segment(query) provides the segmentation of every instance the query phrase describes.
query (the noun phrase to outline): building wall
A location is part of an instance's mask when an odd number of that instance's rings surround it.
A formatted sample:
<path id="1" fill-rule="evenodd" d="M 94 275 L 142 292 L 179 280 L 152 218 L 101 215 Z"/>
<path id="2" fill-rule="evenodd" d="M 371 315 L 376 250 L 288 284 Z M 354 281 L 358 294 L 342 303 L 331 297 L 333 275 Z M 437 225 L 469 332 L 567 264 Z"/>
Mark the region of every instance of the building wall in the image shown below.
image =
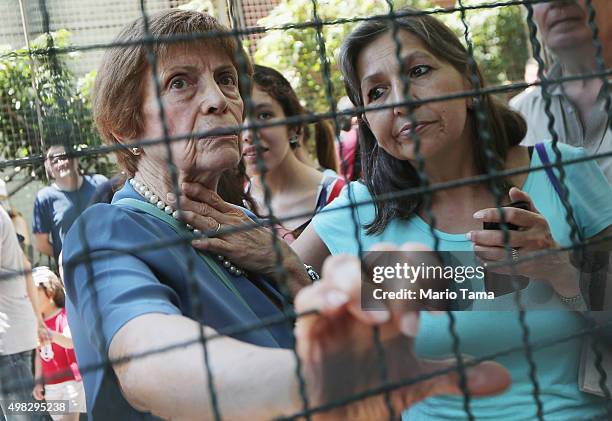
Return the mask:
<path id="1" fill-rule="evenodd" d="M 71 41 L 73 45 L 84 46 L 98 44 L 110 43 L 124 25 L 141 15 L 140 4 L 139 0 L 47 0 L 46 4 L 49 17 L 49 27 L 51 31 L 66 29 L 72 34 Z M 0 44 L 8 44 L 14 48 L 22 47 L 26 44 L 22 28 L 21 17 L 18 0 L 3 0 L 0 4 Z M 35 38 L 44 32 L 43 14 L 38 0 L 23 0 L 29 38 Z M 82 51 L 75 55 L 75 59 L 69 61 L 73 71 L 79 76 L 97 68 L 104 51 L 102 48 L 92 50 Z M 187 3 L 190 0 L 147 0 L 145 9 L 150 13 Z"/>
<path id="2" fill-rule="evenodd" d="M 141 15 L 139 0 L 46 0 L 49 17 L 50 30 L 66 29 L 72 33 L 71 44 L 80 46 L 111 42 L 121 28 L 130 21 Z M 10 204 L 24 216 L 31 228 L 33 205 L 37 191 L 45 185 L 43 181 L 33 181 L 26 183 L 29 178 L 28 169 L 23 169 L 16 174 L 15 167 L 0 170 L 0 176 L 7 181 L 8 192 L 19 190 L 9 198 Z M 26 46 L 22 25 L 22 19 L 18 0 L 1 0 L 0 5 L 0 45 L 7 45 L 12 49 Z M 78 77 L 98 68 L 104 49 L 97 49 L 80 52 L 67 62 Z M 33 39 L 43 33 L 43 20 L 39 0 L 23 0 L 29 38 Z M 147 0 L 147 13 L 178 6 L 188 2 L 188 0 Z M 15 157 L 0 157 L 0 159 L 10 159 Z M 37 255 L 33 261 L 39 262 Z M 43 258 L 39 263 L 46 263 Z"/>
<path id="3" fill-rule="evenodd" d="M 280 2 L 280 0 L 241 0 L 242 14 L 243 19 L 241 19 L 243 25 L 247 28 L 258 26 L 258 21 L 262 18 L 267 16 L 271 10 L 277 6 Z M 257 42 L 263 35 L 261 32 L 257 34 L 248 35 L 250 55 L 256 51 Z"/>
<path id="4" fill-rule="evenodd" d="M 124 25 L 141 15 L 139 0 L 46 0 L 50 30 L 67 29 L 72 35 L 70 44 L 80 46 L 110 43 Z M 6 180 L 9 192 L 19 189 L 10 198 L 10 204 L 23 214 L 31 227 L 33 204 L 37 191 L 45 185 L 43 181 L 32 181 L 21 187 L 29 178 L 28 170 L 22 169 L 17 175 L 14 168 L 0 169 L 0 177 Z M 6 45 L 13 49 L 22 47 L 26 45 L 22 24 L 19 0 L 0 0 L 0 46 Z M 103 47 L 72 54 L 68 62 L 74 73 L 79 77 L 97 68 L 104 51 Z M 43 14 L 38 0 L 22 0 L 28 36 L 31 41 L 44 32 Z M 245 26 L 256 26 L 258 20 L 268 14 L 270 10 L 278 4 L 280 0 L 241 0 Z M 182 5 L 190 0 L 147 0 L 146 5 L 148 13 Z M 211 0 L 221 22 L 229 24 L 224 0 Z M 14 157 L 0 157 L 2 159 L 10 159 Z"/>

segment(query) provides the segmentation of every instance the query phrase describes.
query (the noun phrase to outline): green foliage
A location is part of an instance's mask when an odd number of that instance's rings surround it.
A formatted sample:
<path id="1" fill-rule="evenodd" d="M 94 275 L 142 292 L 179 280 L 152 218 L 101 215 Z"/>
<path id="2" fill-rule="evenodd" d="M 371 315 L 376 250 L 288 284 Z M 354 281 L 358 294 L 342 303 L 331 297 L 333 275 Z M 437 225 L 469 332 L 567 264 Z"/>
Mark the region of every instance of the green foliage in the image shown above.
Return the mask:
<path id="1" fill-rule="evenodd" d="M 215 9 L 212 4 L 211 0 L 193 0 L 177 8 L 184 10 L 191 10 L 206 13 L 214 17 L 216 17 Z"/>
<path id="2" fill-rule="evenodd" d="M 292 84 L 298 96 L 309 110 L 321 112 L 329 111 L 329 103 L 326 98 L 326 85 L 323 75 L 316 30 L 314 27 L 304 29 L 290 29 L 282 31 L 269 31 L 258 43 L 258 47 L 254 57 L 256 63 L 272 67 L 282 72 Z M 317 14 L 320 20 L 328 21 L 337 19 L 388 13 L 388 7 L 384 1 L 357 1 L 349 8 L 344 0 L 323 0 L 318 3 Z M 357 23 L 324 25 L 322 31 L 325 42 L 326 55 L 330 65 L 330 78 L 333 88 L 333 94 L 336 99 L 344 95 L 343 82 L 335 62 L 341 43 Z M 282 0 L 279 4 L 267 17 L 260 20 L 259 24 L 266 27 L 279 26 L 292 22 L 314 21 L 312 0 Z M 396 8 L 409 5 L 424 7 L 430 3 L 428 0 L 400 0 L 394 2 Z"/>
<path id="3" fill-rule="evenodd" d="M 474 52 L 475 58 L 481 67 L 487 83 L 496 85 L 522 79 L 523 66 L 528 57 L 528 49 L 520 7 L 513 6 L 467 12 L 467 21 L 475 47 Z M 311 111 L 324 112 L 329 110 L 315 28 L 268 31 L 258 43 L 258 48 L 254 56 L 256 63 L 276 68 L 285 75 L 306 107 Z M 322 21 L 389 13 L 386 1 L 370 1 L 320 0 L 317 11 Z M 326 54 L 330 64 L 330 76 L 336 101 L 345 94 L 341 75 L 335 63 L 340 45 L 356 24 L 350 24 L 325 25 L 322 30 L 325 42 Z M 275 27 L 294 22 L 305 22 L 313 20 L 312 0 L 282 0 L 269 16 L 260 20 L 259 24 L 266 27 Z M 458 13 L 437 15 L 464 40 L 464 29 Z M 405 6 L 413 6 L 426 9 L 437 3 L 432 0 L 396 0 L 393 5 L 396 10 Z M 466 5 L 483 3 L 482 0 L 463 0 Z"/>
<path id="4" fill-rule="evenodd" d="M 0 50 L 0 156 L 7 158 L 24 157 L 42 153 L 41 135 L 45 148 L 54 143 L 69 144 L 78 149 L 99 145 L 100 141 L 94 126 L 91 114 L 91 105 L 88 90 L 91 86 L 91 75 L 87 75 L 79 84 L 66 63 L 76 54 L 62 55 L 48 54 L 47 48 L 52 45 L 59 48 L 68 47 L 70 34 L 67 30 L 59 30 L 48 35 L 44 34 L 32 41 L 30 47 L 35 53 L 30 58 L 27 47 L 12 50 L 6 47 Z M 110 162 L 106 157 L 89 156 L 81 160 L 81 166 L 86 171 L 108 173 Z M 42 172 L 38 171 L 37 176 L 41 178 Z"/>
<path id="5" fill-rule="evenodd" d="M 97 73 L 97 70 L 93 70 L 78 79 L 77 84 L 77 91 L 80 93 L 88 107 L 91 108 L 91 97 Z"/>
<path id="6" fill-rule="evenodd" d="M 492 9 L 482 9 L 466 12 L 466 21 L 470 31 L 470 35 L 474 48 L 474 57 L 482 72 L 487 86 L 494 86 L 523 80 L 524 66 L 529 57 L 529 48 L 521 6 L 505 6 Z M 459 13 L 443 16 L 442 20 L 455 31 L 460 38 L 464 40 L 464 26 L 460 19 Z M 481 0 L 464 0 L 463 4 L 467 6 L 486 3 Z"/>

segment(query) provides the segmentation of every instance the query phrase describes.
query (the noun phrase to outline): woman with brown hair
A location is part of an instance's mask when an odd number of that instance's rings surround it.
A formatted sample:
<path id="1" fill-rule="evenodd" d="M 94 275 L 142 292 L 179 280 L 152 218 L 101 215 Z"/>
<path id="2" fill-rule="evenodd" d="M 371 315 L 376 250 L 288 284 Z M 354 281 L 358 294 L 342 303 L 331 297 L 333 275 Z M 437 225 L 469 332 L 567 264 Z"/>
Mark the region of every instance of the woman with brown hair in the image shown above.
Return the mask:
<path id="1" fill-rule="evenodd" d="M 514 260 L 532 253 L 573 244 L 559 181 L 559 173 L 543 171 L 517 174 L 489 183 L 472 183 L 423 195 L 398 195 L 388 200 L 371 202 L 375 198 L 422 186 L 425 178 L 433 185 L 504 170 L 538 167 L 555 155 L 550 143 L 541 143 L 535 149 L 518 146 L 527 131 L 524 119 L 489 95 L 469 92 L 484 85 L 479 69 L 472 73 L 468 52 L 455 34 L 438 19 L 407 8 L 397 20 L 370 20 L 359 25 L 342 44 L 339 61 L 350 100 L 365 110 L 359 117 L 363 181 L 352 183 L 335 202 L 314 218 L 312 225 L 293 246 L 304 261 L 317 266 L 327 254 L 360 253 L 351 223 L 350 202 L 369 203 L 356 208 L 355 217 L 359 225 L 358 236 L 364 251 L 381 241 L 398 244 L 411 240 L 442 251 L 461 252 L 462 266 L 476 266 L 510 258 Z M 534 376 L 525 352 L 512 352 L 496 359 L 510 369 L 514 385 L 503 395 L 470 400 L 470 407 L 476 419 L 524 420 L 533 418 L 539 410 L 557 420 L 583 419 L 605 413 L 605 400 L 578 390 L 578 367 L 582 345 L 579 337 L 532 352 Z M 531 341 L 556 338 L 582 330 L 586 323 L 575 310 L 587 309 L 588 297 L 581 294 L 579 273 L 570 263 L 569 253 L 554 253 L 515 267 L 516 273 L 531 279 L 520 295 L 526 311 L 525 325 Z M 479 277 L 460 287 L 494 294 L 495 299 L 470 301 L 469 311 L 453 312 L 460 351 L 478 358 L 513 348 L 524 349 L 524 337 L 516 302 L 516 291 L 509 277 L 505 293 L 489 288 L 488 278 Z M 612 189 L 594 161 L 564 167 L 569 201 L 581 239 L 608 236 L 612 222 Z M 416 340 L 418 354 L 430 358 L 454 352 L 446 318 L 434 318 L 423 312 L 420 333 Z M 460 397 L 442 396 L 429 399 L 407 411 L 409 420 L 452 420 L 466 417 L 464 402 Z M 516 227 L 506 238 L 501 228 L 483 230 L 483 223 L 500 223 L 502 211 L 505 222 Z M 559 144 L 563 161 L 585 156 L 584 151 Z M 492 184 L 498 189 L 503 207 L 498 208 Z M 524 210 L 503 204 L 524 201 Z M 538 397 L 534 399 L 534 387 L 538 387 Z M 415 102 L 407 107 L 406 98 Z"/>
<path id="2" fill-rule="evenodd" d="M 283 127 L 286 132 L 289 146 L 298 161 L 332 177 L 338 170 L 338 160 L 336 150 L 336 136 L 332 126 L 328 120 L 319 120 L 314 123 L 314 139 L 315 143 L 314 152 L 314 160 L 308 145 L 311 139 L 311 128 L 307 122 L 297 122 Z M 253 104 L 255 110 L 258 106 L 257 102 L 258 91 L 280 106 L 283 115 L 269 116 L 263 120 L 274 118 L 307 117 L 310 113 L 304 108 L 288 80 L 278 71 L 269 67 L 258 65 L 254 65 L 253 79 L 254 83 Z M 263 121 L 259 112 L 253 117 L 258 121 Z M 250 136 L 246 130 L 243 135 Z M 255 162 L 247 159 L 246 162 Z M 255 170 L 252 165 L 251 171 Z M 259 135 L 263 136 L 265 132 Z"/>
<path id="3" fill-rule="evenodd" d="M 460 183 L 452 189 L 434 189 L 430 194 L 400 194 L 412 188 L 448 183 L 497 171 L 534 168 L 549 162 L 554 153 L 551 143 L 541 143 L 534 149 L 519 146 L 527 128 L 522 117 L 487 94 L 469 92 L 484 85 L 481 73 L 470 68 L 468 51 L 450 29 L 433 17 L 415 9 L 405 9 L 397 19 L 371 19 L 360 24 L 343 43 L 339 62 L 351 103 L 366 109 L 358 116 L 363 176 L 361 181 L 350 183 L 333 203 L 318 214 L 292 246 L 303 261 L 318 270 L 329 255 L 347 254 L 362 257 L 382 242 L 398 245 L 410 241 L 441 251 L 460 252 L 462 267 L 475 269 L 484 264 L 506 259 L 517 260 L 532 253 L 551 249 L 550 255 L 515 266 L 516 273 L 530 279 L 520 294 L 527 310 L 524 322 L 531 342 L 577 333 L 587 325 L 576 311 L 589 307 L 589 297 L 580 290 L 580 275 L 570 262 L 569 254 L 552 251 L 573 244 L 568 218 L 573 216 L 579 238 L 599 239 L 610 235 L 612 222 L 612 189 L 599 168 L 592 160 L 564 167 L 572 215 L 565 210 L 558 171 L 518 173 L 494 181 L 503 207 L 487 183 Z M 556 419 L 569 420 L 600 416 L 605 410 L 605 400 L 579 391 L 578 384 L 581 339 L 575 337 L 532 352 L 533 367 L 523 351 L 504 354 L 497 359 L 510 369 L 514 386 L 502 396 L 470 400 L 469 405 L 476 419 L 530 420 L 540 410 Z M 490 273 L 461 286 L 488 298 L 467 301 L 467 308 L 474 311 L 453 312 L 460 351 L 479 358 L 513 349 L 525 350 L 524 331 L 517 308 L 517 294 L 510 278 L 503 286 L 505 291 L 491 287 Z M 423 313 L 416 343 L 418 354 L 430 358 L 457 352 L 446 319 Z M 464 400 L 455 396 L 440 396 L 414 406 L 408 413 L 411 420 L 453 420 L 466 418 Z M 582 158 L 585 151 L 558 144 L 563 161 Z M 485 230 L 483 224 L 499 223 L 502 219 L 518 229 L 506 233 L 499 227 Z M 225 244 L 239 243 L 240 234 L 223 236 Z M 265 255 L 254 246 L 251 258 L 265 261 Z M 215 250 L 217 240 L 205 240 L 202 244 L 207 250 Z M 522 201 L 522 209 L 502 204 Z"/>
<path id="4" fill-rule="evenodd" d="M 256 130 L 258 144 L 254 141 L 253 130 L 244 130 L 242 134 L 243 147 L 242 151 L 247 173 L 250 178 L 247 189 L 256 204 L 255 212 L 265 219 L 270 210 L 278 222 L 276 228 L 277 234 L 290 244 L 297 238 L 310 222 L 312 216 L 338 196 L 345 182 L 333 172 L 322 172 L 315 169 L 299 160 L 295 153 L 308 135 L 307 126 L 304 122 L 290 125 L 275 125 Z M 254 82 L 252 94 L 253 120 L 246 119 L 246 123 L 265 123 L 297 116 L 305 116 L 305 111 L 288 81 L 277 71 L 269 67 L 254 65 Z M 334 136 L 326 121 L 319 121 L 316 128 L 317 138 L 317 145 L 326 145 L 330 156 L 335 160 Z M 266 208 L 264 182 L 270 193 L 270 209 Z"/>

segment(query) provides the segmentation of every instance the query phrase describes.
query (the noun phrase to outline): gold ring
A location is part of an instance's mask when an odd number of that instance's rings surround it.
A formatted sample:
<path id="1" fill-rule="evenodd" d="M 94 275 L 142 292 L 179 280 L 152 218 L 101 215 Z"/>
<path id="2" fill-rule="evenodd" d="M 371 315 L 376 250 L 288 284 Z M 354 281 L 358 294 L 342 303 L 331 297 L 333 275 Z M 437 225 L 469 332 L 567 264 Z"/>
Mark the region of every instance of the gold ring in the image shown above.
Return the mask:
<path id="1" fill-rule="evenodd" d="M 215 234 L 219 232 L 221 229 L 222 225 L 219 221 L 218 224 L 218 225 L 215 231 Z"/>

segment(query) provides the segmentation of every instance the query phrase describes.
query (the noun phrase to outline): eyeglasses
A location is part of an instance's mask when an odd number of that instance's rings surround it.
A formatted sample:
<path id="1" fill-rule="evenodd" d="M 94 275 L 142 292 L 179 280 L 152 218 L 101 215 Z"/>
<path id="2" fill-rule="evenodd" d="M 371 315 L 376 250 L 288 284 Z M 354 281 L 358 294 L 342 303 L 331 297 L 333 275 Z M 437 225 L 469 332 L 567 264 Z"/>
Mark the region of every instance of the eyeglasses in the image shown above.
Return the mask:
<path id="1" fill-rule="evenodd" d="M 72 160 L 72 158 L 65 156 L 67 155 L 61 154 L 63 155 L 56 155 L 48 158 L 50 159 L 51 164 L 56 164 L 61 161 L 68 160 Z"/>

